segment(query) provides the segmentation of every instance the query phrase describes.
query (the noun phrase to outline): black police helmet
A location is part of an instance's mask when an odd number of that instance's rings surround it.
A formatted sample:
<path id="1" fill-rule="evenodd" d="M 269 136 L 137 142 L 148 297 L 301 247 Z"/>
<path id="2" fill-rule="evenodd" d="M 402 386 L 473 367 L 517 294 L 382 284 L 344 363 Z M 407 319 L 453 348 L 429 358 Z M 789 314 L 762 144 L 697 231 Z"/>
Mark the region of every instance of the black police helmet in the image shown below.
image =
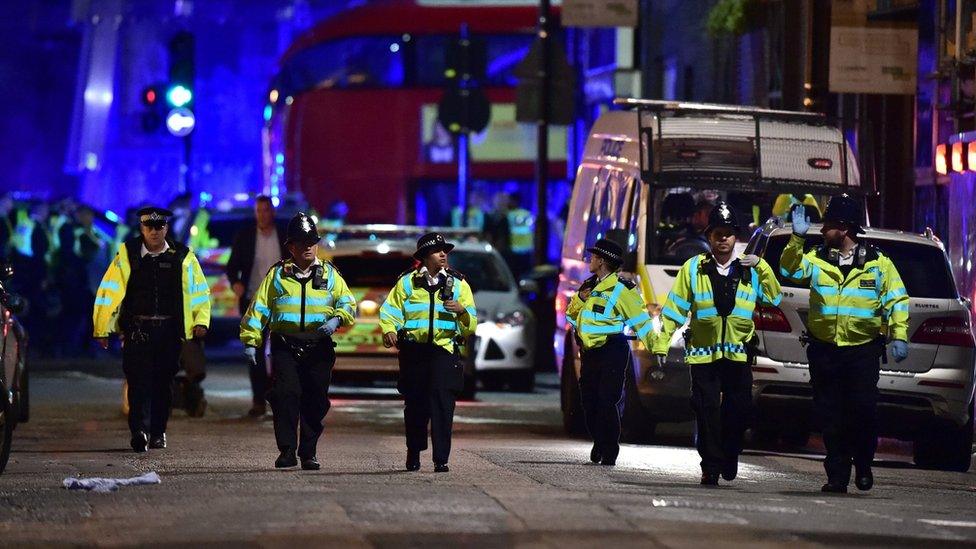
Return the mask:
<path id="1" fill-rule="evenodd" d="M 623 260 L 623 249 L 620 244 L 608 238 L 600 238 L 594 245 L 585 251 L 599 256 L 607 260 L 616 265 L 620 265 Z"/>
<path id="2" fill-rule="evenodd" d="M 319 236 L 314 223 L 310 217 L 304 213 L 297 213 L 290 221 L 287 228 L 286 244 L 292 242 L 299 242 L 307 244 L 314 244 L 318 242 Z"/>
<path id="3" fill-rule="evenodd" d="M 719 202 L 714 207 L 709 214 L 708 223 L 706 230 L 706 234 L 718 227 L 730 227 L 736 232 L 740 231 L 740 226 L 738 218 L 734 210 L 725 202 Z"/>
<path id="4" fill-rule="evenodd" d="M 414 254 L 414 258 L 421 261 L 429 254 L 438 251 L 450 252 L 455 246 L 447 242 L 441 234 L 434 232 L 424 234 L 417 240 L 417 248 Z"/>
<path id="5" fill-rule="evenodd" d="M 823 222 L 834 222 L 847 224 L 851 227 L 851 231 L 855 234 L 864 234 L 862 226 L 863 206 L 858 201 L 846 194 L 842 194 L 832 198 L 829 203 L 823 217 Z"/>

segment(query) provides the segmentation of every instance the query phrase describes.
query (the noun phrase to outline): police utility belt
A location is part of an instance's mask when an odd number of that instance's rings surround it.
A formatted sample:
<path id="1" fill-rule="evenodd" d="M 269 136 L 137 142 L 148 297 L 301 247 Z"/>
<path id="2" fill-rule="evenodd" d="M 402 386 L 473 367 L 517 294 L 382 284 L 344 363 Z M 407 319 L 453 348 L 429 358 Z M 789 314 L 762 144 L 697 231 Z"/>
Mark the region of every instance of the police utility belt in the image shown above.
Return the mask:
<path id="1" fill-rule="evenodd" d="M 149 334 L 145 331 L 148 329 L 166 326 L 177 319 L 170 315 L 132 315 L 130 325 L 126 338 L 133 343 L 144 343 L 149 341 Z"/>
<path id="2" fill-rule="evenodd" d="M 283 346 L 290 351 L 295 360 L 300 361 L 311 355 L 311 352 L 325 344 L 329 344 L 335 348 L 335 344 L 330 337 L 316 334 L 304 334 L 301 336 L 288 335 L 277 333 L 271 333 L 272 342 Z"/>

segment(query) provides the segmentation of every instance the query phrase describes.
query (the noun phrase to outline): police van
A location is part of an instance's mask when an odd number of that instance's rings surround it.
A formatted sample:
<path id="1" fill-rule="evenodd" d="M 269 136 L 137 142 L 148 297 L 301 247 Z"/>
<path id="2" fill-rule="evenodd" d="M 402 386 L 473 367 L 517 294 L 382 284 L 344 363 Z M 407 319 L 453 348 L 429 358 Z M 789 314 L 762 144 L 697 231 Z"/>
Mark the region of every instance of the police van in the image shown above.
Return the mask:
<path id="1" fill-rule="evenodd" d="M 561 404 L 565 429 L 571 433 L 584 433 L 578 387 L 580 366 L 579 350 L 563 313 L 570 299 L 588 275 L 585 249 L 602 236 L 617 240 L 627 251 L 623 270 L 634 274 L 655 323 L 681 265 L 690 257 L 709 250 L 703 234 L 711 204 L 723 199 L 735 209 L 743 227 L 738 246 L 744 249 L 751 233 L 773 215 L 787 216 L 792 204 L 805 203 L 816 222 L 818 208 L 841 191 L 856 195 L 873 190 L 861 182 L 858 159 L 845 139 L 845 128 L 820 114 L 709 104 L 629 99 L 618 99 L 615 104 L 622 109 L 604 113 L 595 123 L 587 139 L 583 160 L 577 171 L 564 238 L 559 286 L 556 300 L 557 326 L 554 342 L 561 381 Z M 692 417 L 689 401 L 690 376 L 683 362 L 684 348 L 683 330 L 674 336 L 662 379 L 649 376 L 650 354 L 638 341 L 632 340 L 633 360 L 625 380 L 623 438 L 631 442 L 650 441 L 659 423 L 689 421 Z"/>

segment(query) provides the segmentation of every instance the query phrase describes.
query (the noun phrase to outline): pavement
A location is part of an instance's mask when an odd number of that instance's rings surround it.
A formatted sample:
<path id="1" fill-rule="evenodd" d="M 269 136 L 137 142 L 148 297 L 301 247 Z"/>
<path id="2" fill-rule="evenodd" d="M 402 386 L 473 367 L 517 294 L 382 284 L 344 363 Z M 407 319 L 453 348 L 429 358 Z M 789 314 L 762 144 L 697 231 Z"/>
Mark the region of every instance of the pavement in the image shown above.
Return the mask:
<path id="1" fill-rule="evenodd" d="M 806 449 L 747 450 L 737 480 L 712 489 L 699 486 L 698 456 L 693 448 L 675 445 L 624 446 L 615 468 L 588 463 L 589 442 L 564 436 L 561 427 L 556 376 L 542 375 L 535 394 L 481 393 L 477 401 L 458 404 L 450 473 L 434 474 L 426 451 L 420 473 L 403 471 L 402 403 L 391 388 L 336 387 L 319 452 L 321 471 L 274 470 L 276 453 L 270 420 L 243 418 L 250 402 L 245 368 L 227 365 L 212 368 L 205 385 L 210 406 L 204 418 L 190 418 L 178 410 L 170 424 L 168 449 L 137 455 L 128 450 L 128 432 L 119 408 L 121 382 L 104 363 L 96 368 L 38 368 L 32 380 L 32 420 L 16 430 L 10 463 L 0 479 L 0 544 L 4 547 L 64 545 L 323 546 L 417 547 L 422 546 L 625 547 L 770 546 L 976 546 L 976 474 L 921 470 L 910 464 L 910 446 L 885 440 L 875 468 L 876 488 L 870 492 L 828 496 L 818 491 L 824 480 L 816 440 Z M 76 492 L 61 488 L 65 477 L 132 477 L 157 471 L 161 484 L 125 487 L 113 493 Z"/>

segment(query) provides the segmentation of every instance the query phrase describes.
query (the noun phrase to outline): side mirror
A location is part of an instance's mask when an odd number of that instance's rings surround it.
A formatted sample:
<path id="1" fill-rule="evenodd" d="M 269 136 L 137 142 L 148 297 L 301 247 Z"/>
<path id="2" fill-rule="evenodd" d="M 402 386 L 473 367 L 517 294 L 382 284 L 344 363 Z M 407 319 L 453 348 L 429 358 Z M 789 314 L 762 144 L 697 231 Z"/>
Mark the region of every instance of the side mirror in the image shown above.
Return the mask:
<path id="1" fill-rule="evenodd" d="M 8 264 L 0 264 L 0 280 L 8 280 L 12 278 L 14 274 L 14 269 L 12 265 Z"/>
<path id="2" fill-rule="evenodd" d="M 541 290 L 537 281 L 532 279 L 521 279 L 518 284 L 520 293 L 525 294 L 537 293 Z"/>

